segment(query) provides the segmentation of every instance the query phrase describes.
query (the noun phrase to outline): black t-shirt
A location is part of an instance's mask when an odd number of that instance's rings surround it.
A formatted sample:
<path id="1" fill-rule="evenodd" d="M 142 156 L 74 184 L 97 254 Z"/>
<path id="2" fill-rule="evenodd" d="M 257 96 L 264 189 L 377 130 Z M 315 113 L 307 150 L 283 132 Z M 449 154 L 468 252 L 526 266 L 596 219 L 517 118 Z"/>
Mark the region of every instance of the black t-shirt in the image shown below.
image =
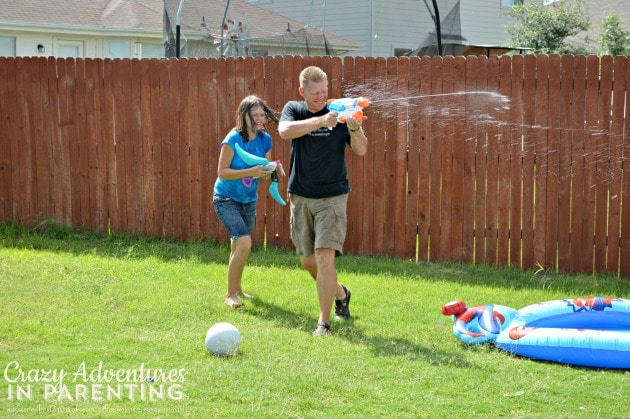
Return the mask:
<path id="1" fill-rule="evenodd" d="M 290 170 L 288 186 L 288 192 L 308 198 L 320 199 L 345 194 L 350 191 L 345 160 L 345 147 L 350 144 L 350 136 L 345 124 L 338 124 L 333 130 L 324 127 L 298 138 L 292 139 Z M 280 121 L 297 121 L 323 115 L 329 112 L 327 108 L 317 113 L 310 113 L 304 101 L 290 101 L 284 107 Z"/>

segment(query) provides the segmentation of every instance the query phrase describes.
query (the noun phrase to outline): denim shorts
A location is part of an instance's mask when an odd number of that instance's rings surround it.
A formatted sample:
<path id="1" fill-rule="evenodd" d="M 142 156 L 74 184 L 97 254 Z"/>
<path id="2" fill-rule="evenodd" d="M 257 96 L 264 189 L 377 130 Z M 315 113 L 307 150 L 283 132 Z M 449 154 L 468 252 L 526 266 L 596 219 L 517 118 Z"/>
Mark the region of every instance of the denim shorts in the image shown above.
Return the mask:
<path id="1" fill-rule="evenodd" d="M 219 219 L 226 229 L 231 237 L 231 241 L 233 242 L 240 237 L 250 235 L 254 225 L 256 213 L 256 201 L 249 203 L 240 203 L 230 198 L 213 194 L 213 204 L 216 213 Z"/>

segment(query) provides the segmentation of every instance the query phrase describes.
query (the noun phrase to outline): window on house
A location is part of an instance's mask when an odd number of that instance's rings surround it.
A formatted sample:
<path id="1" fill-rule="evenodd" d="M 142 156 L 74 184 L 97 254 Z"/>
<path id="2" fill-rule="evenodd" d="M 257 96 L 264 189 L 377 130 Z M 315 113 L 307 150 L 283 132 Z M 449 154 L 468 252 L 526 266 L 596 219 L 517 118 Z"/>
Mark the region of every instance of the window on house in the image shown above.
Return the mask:
<path id="1" fill-rule="evenodd" d="M 139 58 L 148 58 L 146 59 L 155 58 L 165 58 L 165 49 L 163 44 L 159 43 L 141 43 L 140 54 Z"/>
<path id="2" fill-rule="evenodd" d="M 523 4 L 523 0 L 501 0 L 501 7 L 511 7 L 517 5 L 521 5 Z"/>
<path id="3" fill-rule="evenodd" d="M 84 54 L 84 41 L 66 40 L 58 39 L 56 41 L 55 54 L 57 57 L 68 58 L 83 58 Z"/>
<path id="4" fill-rule="evenodd" d="M 13 36 L 0 36 L 0 56 L 7 57 L 16 57 L 16 38 Z"/>
<path id="5" fill-rule="evenodd" d="M 126 48 L 125 41 L 119 40 L 111 40 L 106 42 L 108 47 L 107 56 L 109 58 L 127 58 Z"/>

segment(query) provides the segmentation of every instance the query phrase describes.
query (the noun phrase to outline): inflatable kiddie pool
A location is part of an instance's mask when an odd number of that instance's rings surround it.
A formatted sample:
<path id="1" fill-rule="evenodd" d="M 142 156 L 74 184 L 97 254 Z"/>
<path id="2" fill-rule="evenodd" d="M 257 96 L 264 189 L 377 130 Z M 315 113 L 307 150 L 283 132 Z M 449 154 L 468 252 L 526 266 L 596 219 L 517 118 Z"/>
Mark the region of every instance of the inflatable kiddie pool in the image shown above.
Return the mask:
<path id="1" fill-rule="evenodd" d="M 581 298 L 547 301 L 525 307 L 517 311 L 509 307 L 497 305 L 487 305 L 468 308 L 463 301 L 455 301 L 442 306 L 442 314 L 453 316 L 453 331 L 456 337 L 469 344 L 491 342 L 501 349 L 519 356 L 536 359 L 573 365 L 604 368 L 630 369 L 630 300 L 608 297 L 588 297 Z"/>

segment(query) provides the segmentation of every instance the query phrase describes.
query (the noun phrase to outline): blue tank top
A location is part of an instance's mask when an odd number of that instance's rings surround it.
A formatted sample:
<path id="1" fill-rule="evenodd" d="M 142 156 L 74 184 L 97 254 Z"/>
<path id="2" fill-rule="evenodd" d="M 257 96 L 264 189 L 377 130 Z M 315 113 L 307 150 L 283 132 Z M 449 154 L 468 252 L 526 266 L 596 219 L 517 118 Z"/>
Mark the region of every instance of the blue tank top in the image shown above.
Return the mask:
<path id="1" fill-rule="evenodd" d="M 230 168 L 238 170 L 253 167 L 242 160 L 235 151 L 235 144 L 238 143 L 241 148 L 249 153 L 263 158 L 272 148 L 272 137 L 266 132 L 262 131 L 258 131 L 255 139 L 246 142 L 242 136 L 237 130 L 233 129 L 226 136 L 221 145 L 222 147 L 227 146 L 231 147 L 234 152 L 234 156 L 230 164 Z M 217 178 L 214 187 L 214 194 L 230 198 L 241 203 L 250 203 L 258 200 L 257 189 L 260 179 L 251 177 L 229 180 Z"/>

